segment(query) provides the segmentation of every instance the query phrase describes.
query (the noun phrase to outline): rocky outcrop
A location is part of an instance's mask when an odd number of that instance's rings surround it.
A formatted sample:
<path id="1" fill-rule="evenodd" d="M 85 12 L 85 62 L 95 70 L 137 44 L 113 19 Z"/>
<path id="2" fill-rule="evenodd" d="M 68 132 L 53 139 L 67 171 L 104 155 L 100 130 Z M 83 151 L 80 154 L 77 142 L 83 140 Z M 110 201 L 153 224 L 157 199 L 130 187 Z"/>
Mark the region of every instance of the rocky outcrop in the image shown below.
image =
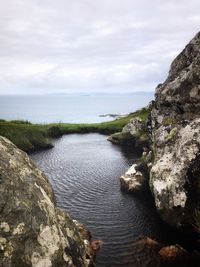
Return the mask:
<path id="1" fill-rule="evenodd" d="M 152 133 L 152 149 L 154 156 L 153 166 L 150 172 L 150 186 L 154 196 L 156 206 L 163 220 L 172 225 L 182 229 L 195 230 L 196 218 L 196 213 L 199 209 L 200 205 L 200 33 L 198 33 L 177 58 L 173 61 L 167 80 L 156 88 L 156 96 L 154 106 L 151 113 Z"/>
<path id="2" fill-rule="evenodd" d="M 141 130 L 142 132 L 143 127 L 143 123 L 141 118 L 137 117 L 132 119 L 131 119 L 129 123 L 123 127 L 122 132 L 123 133 L 129 133 L 133 136 L 137 135 Z"/>
<path id="3" fill-rule="evenodd" d="M 199 49 L 200 45 L 200 33 L 198 33 L 173 62 L 170 69 L 168 77 L 165 82 L 157 87 L 156 92 L 156 101 L 155 106 L 158 113 L 157 121 L 162 120 L 163 114 L 166 118 L 167 115 L 177 120 L 192 119 L 192 120 L 200 115 L 200 87 L 199 89 L 200 81 L 200 53 Z"/>
<path id="4" fill-rule="evenodd" d="M 126 133 L 119 132 L 115 133 L 111 135 L 106 139 L 114 144 L 124 146 L 134 146 L 135 142 L 135 138 L 129 133 Z"/>
<path id="5" fill-rule="evenodd" d="M 93 266 L 91 239 L 89 232 L 85 230 L 83 226 L 73 221 L 67 213 L 55 206 L 55 198 L 51 187 L 46 176 L 35 165 L 25 153 L 18 149 L 6 138 L 0 137 L 0 266 L 5 267 L 55 267 L 59 266 L 74 267 L 80 267 Z"/>
<path id="6" fill-rule="evenodd" d="M 143 147 L 149 147 L 149 140 L 147 122 L 147 118 L 150 111 L 150 107 L 148 107 L 137 111 L 133 113 L 134 117 L 130 120 L 128 124 L 124 126 L 121 132 L 115 133 L 111 135 L 108 137 L 108 141 L 118 145 L 128 146 L 132 146 L 135 150 L 136 148 L 142 155 Z"/>
<path id="7" fill-rule="evenodd" d="M 150 187 L 154 197 L 156 206 L 162 219 L 169 224 L 189 233 L 200 232 L 200 32 L 194 38 L 177 57 L 173 62 L 168 77 L 164 83 L 159 85 L 156 89 L 155 100 L 151 106 L 151 112 L 148 121 L 144 123 L 140 118 L 135 118 L 126 125 L 121 134 L 131 134 L 135 139 L 135 143 L 141 140 L 140 134 L 144 131 L 144 126 L 146 126 L 146 136 L 151 139 L 147 146 L 144 146 L 146 151 L 150 148 L 152 152 L 145 152 L 147 154 L 138 161 L 140 166 L 142 161 L 143 168 L 139 170 L 138 166 L 133 166 L 134 171 L 121 177 L 121 186 L 129 191 L 136 191 L 141 189 L 141 177 L 135 170 L 135 169 L 149 180 Z"/>

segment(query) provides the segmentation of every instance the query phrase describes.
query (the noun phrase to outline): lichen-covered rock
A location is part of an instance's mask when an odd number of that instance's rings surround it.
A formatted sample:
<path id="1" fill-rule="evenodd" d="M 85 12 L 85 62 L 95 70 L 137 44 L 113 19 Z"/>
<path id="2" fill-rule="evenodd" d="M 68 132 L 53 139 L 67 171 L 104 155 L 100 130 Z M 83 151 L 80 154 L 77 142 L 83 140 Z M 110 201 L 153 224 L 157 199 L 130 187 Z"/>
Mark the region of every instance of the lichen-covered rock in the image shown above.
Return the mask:
<path id="1" fill-rule="evenodd" d="M 143 149 L 143 147 L 149 147 L 149 142 L 148 129 L 146 124 L 146 120 L 142 120 L 141 118 L 136 116 L 129 121 L 129 123 L 124 126 L 121 132 L 118 132 L 113 134 L 108 137 L 108 141 L 109 141 L 115 144 L 125 146 L 131 146 L 135 149 L 136 149 L 142 153 Z M 142 111 L 145 110 L 149 110 L 147 109 L 142 109 Z"/>
<path id="2" fill-rule="evenodd" d="M 58 267 L 56 266 L 77 267 L 92 266 L 90 239 L 82 235 L 78 228 L 69 215 L 60 209 L 55 207 L 54 194 L 46 176 L 40 171 L 25 153 L 18 149 L 6 138 L 0 137 L 0 266 L 5 267 Z"/>
<path id="3" fill-rule="evenodd" d="M 107 138 L 107 140 L 113 143 L 113 144 L 125 146 L 130 146 L 135 144 L 135 139 L 131 134 L 127 132 L 127 133 L 126 133 L 119 132 L 115 133 L 111 135 Z"/>
<path id="4" fill-rule="evenodd" d="M 161 216 L 167 223 L 180 228 L 193 230 L 195 223 L 195 212 L 200 206 L 200 33 L 198 33 L 177 58 L 173 62 L 167 79 L 163 84 L 158 86 L 156 90 L 156 99 L 151 113 L 152 131 L 152 137 L 154 160 L 150 175 L 150 186 L 154 195 L 156 206 Z"/>
<path id="5" fill-rule="evenodd" d="M 194 119 L 195 117 L 199 117 L 200 113 L 200 48 L 200 31 L 185 48 L 177 57 L 173 62 L 171 66 L 167 80 L 162 84 L 157 87 L 156 92 L 156 97 L 155 106 L 158 112 L 162 116 L 169 116 L 175 120 L 184 119 Z"/>
<path id="6" fill-rule="evenodd" d="M 123 127 L 122 132 L 123 133 L 129 133 L 134 136 L 135 135 L 137 135 L 139 131 L 140 132 L 142 130 L 143 126 L 143 122 L 141 118 L 137 117 L 136 117 L 132 119 L 131 119 L 129 123 Z"/>
<path id="7" fill-rule="evenodd" d="M 137 164 L 133 164 L 128 170 L 125 174 L 120 177 L 121 188 L 129 192 L 140 192 L 144 186 L 145 180 L 145 178 L 141 171 L 136 170 Z"/>

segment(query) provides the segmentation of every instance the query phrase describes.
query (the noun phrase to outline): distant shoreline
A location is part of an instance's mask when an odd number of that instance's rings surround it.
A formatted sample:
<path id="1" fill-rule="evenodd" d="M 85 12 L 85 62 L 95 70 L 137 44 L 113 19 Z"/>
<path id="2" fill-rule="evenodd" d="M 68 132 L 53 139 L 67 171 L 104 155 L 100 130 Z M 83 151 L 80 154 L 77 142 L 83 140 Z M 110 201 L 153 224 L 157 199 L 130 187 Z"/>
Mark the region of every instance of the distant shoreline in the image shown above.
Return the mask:
<path id="1" fill-rule="evenodd" d="M 75 124 L 71 123 L 61 123 L 39 124 L 34 124 L 28 121 L 18 120 L 7 121 L 0 118 L 0 136 L 4 136 L 13 142 L 16 146 L 24 151 L 29 153 L 35 151 L 43 149 L 53 148 L 52 139 L 60 137 L 65 134 L 80 133 L 78 134 L 89 133 L 112 134 L 121 131 L 124 126 L 134 117 L 139 117 L 143 120 L 145 120 L 149 113 L 149 108 L 143 108 L 139 110 L 111 121 L 104 122 L 98 123 L 79 123 Z"/>

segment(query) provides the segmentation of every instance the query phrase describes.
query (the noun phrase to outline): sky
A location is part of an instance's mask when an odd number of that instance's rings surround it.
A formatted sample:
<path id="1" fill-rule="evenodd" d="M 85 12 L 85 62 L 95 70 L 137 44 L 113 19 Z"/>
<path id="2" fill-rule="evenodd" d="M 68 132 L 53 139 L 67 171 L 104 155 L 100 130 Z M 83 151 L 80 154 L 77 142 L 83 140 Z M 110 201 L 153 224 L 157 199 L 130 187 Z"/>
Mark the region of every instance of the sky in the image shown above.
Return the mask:
<path id="1" fill-rule="evenodd" d="M 200 0 L 194 0 L 86 0 L 0 0 L 0 94 L 39 94 L 79 92 L 117 92 L 154 91 L 157 84 L 161 83 L 166 79 L 171 62 L 200 29 Z"/>

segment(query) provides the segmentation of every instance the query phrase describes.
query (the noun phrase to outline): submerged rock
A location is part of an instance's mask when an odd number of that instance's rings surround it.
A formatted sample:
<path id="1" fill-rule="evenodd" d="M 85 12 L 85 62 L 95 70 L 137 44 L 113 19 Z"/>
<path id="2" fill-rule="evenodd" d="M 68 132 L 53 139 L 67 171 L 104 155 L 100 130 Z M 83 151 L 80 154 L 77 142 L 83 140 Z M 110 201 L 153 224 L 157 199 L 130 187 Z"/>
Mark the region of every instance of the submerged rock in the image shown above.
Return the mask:
<path id="1" fill-rule="evenodd" d="M 59 266 L 74 267 L 78 267 L 93 266 L 91 239 L 90 235 L 83 234 L 86 230 L 80 232 L 80 227 L 78 227 L 67 213 L 60 209 L 56 208 L 54 194 L 46 176 L 36 166 L 27 155 L 27 154 L 18 149 L 6 138 L 0 137 L 0 266 L 5 267 L 55 267 Z"/>
<path id="2" fill-rule="evenodd" d="M 156 99 L 151 113 L 152 133 L 152 137 L 154 160 L 152 168 L 150 172 L 150 186 L 154 196 L 156 206 L 160 214 L 164 221 L 183 230 L 186 229 L 195 231 L 196 213 L 199 209 L 200 205 L 200 33 L 198 33 L 177 58 L 172 63 L 168 78 L 163 84 L 158 86 L 156 90 Z"/>
<path id="3" fill-rule="evenodd" d="M 178 245 L 166 245 L 156 241 L 146 236 L 142 236 L 137 238 L 134 242 L 133 246 L 134 252 L 134 264 L 131 266 L 138 267 L 173 267 L 171 266 L 178 267 L 186 267 L 199 266 L 200 255 L 197 251 L 189 252 L 185 250 L 185 249 Z"/>

